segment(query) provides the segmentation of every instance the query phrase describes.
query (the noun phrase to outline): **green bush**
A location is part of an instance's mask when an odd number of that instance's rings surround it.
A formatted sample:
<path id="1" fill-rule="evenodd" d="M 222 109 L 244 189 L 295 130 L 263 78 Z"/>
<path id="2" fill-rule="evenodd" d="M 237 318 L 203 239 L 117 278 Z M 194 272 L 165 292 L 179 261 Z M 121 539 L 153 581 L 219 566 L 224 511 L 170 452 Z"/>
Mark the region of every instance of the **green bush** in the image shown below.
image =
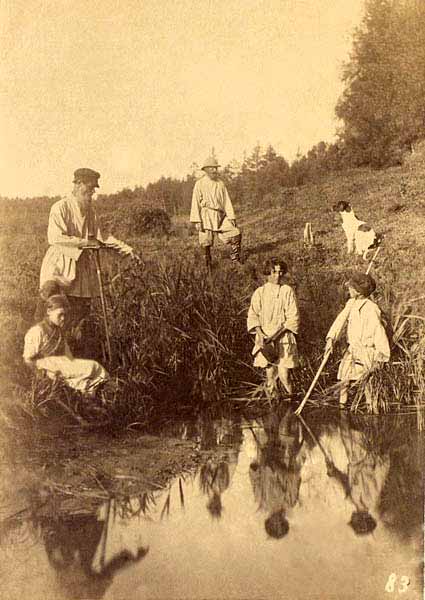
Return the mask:
<path id="1" fill-rule="evenodd" d="M 119 207 L 113 211 L 108 211 L 100 215 L 101 224 L 105 230 L 110 230 L 113 234 L 124 238 L 135 237 L 146 234 L 149 234 L 157 236 L 168 235 L 171 229 L 171 221 L 169 216 L 163 209 L 157 208 L 147 208 L 136 204 L 131 206 Z"/>

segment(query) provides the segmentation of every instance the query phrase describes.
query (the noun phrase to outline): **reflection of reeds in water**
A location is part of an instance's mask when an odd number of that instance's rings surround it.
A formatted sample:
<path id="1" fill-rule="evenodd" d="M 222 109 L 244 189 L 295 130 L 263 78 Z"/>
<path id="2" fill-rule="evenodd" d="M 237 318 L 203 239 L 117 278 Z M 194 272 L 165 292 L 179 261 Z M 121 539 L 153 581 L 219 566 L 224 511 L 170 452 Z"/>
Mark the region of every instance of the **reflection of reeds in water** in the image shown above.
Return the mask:
<path id="1" fill-rule="evenodd" d="M 37 543 L 36 529 L 30 519 L 30 513 L 27 511 L 20 511 L 20 513 L 7 518 L 0 522 L 0 547 L 4 548 L 19 546 L 31 547 Z"/>
<path id="2" fill-rule="evenodd" d="M 171 505 L 171 493 L 172 489 L 170 485 L 164 504 L 163 504 L 160 515 L 160 519 L 163 520 L 164 517 L 168 517 L 170 515 Z M 181 475 L 178 479 L 178 486 L 180 505 L 181 508 L 184 509 L 185 504 L 183 483 L 185 482 L 185 476 Z"/>
<path id="3" fill-rule="evenodd" d="M 148 515 L 152 509 L 153 510 L 156 505 L 156 501 L 155 492 L 151 491 L 147 491 L 135 496 L 127 496 L 120 499 L 116 499 L 115 501 L 119 511 L 120 518 L 125 519 L 133 517 L 138 517 L 142 515 Z"/>
<path id="4" fill-rule="evenodd" d="M 352 415 L 349 419 L 350 427 L 361 432 L 362 445 L 368 455 L 377 459 L 386 457 L 389 461 L 389 469 L 379 502 L 379 511 L 387 526 L 395 532 L 401 539 L 408 539 L 417 529 L 423 520 L 423 509 L 424 487 L 422 475 L 423 469 L 423 446 L 417 429 L 414 415 L 395 414 L 386 416 L 379 419 L 365 419 Z"/>

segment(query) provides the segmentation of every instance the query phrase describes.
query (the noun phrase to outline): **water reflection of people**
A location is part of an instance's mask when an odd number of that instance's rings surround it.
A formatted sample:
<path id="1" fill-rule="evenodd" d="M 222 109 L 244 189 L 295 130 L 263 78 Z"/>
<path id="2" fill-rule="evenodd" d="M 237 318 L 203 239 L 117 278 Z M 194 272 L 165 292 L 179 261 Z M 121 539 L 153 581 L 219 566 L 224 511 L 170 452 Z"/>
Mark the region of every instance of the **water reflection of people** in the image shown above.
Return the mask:
<path id="1" fill-rule="evenodd" d="M 340 431 L 342 443 L 347 457 L 347 468 L 346 473 L 336 467 L 332 461 L 327 461 L 327 471 L 329 476 L 334 478 L 341 484 L 347 497 L 354 507 L 349 523 L 356 535 L 364 535 L 372 533 L 376 527 L 379 513 L 379 502 L 389 469 L 389 458 L 387 454 L 379 454 L 367 446 L 363 433 L 353 428 L 346 415 L 341 415 Z"/>
<path id="2" fill-rule="evenodd" d="M 202 492 L 208 496 L 207 509 L 213 518 L 220 519 L 223 508 L 221 499 L 221 495 L 228 489 L 230 482 L 230 477 L 229 464 L 223 460 L 218 461 L 210 459 L 201 467 L 200 474 L 200 488 Z"/>
<path id="3" fill-rule="evenodd" d="M 409 417 L 403 416 L 401 424 L 397 417 L 391 418 L 391 427 L 387 427 L 385 432 L 379 432 L 381 439 L 386 435 L 385 445 L 390 461 L 390 467 L 380 499 L 379 510 L 386 527 L 396 534 L 402 543 L 410 543 L 420 531 L 424 519 L 423 502 L 425 495 L 425 480 L 423 476 L 424 467 L 425 447 L 424 440 L 416 429 L 413 416 L 409 423 Z"/>
<path id="4" fill-rule="evenodd" d="M 267 511 L 269 514 L 265 521 L 265 529 L 270 538 L 279 539 L 285 536 L 289 531 L 288 512 L 297 504 L 301 479 L 301 470 L 305 457 L 300 451 L 303 445 L 303 439 L 301 426 L 290 407 L 285 407 L 283 412 L 272 412 L 263 419 L 263 428 L 253 433 L 257 443 L 257 459 L 250 464 L 249 474 L 255 498 L 259 509 Z"/>
<path id="5" fill-rule="evenodd" d="M 116 573 L 125 567 L 138 562 L 143 559 L 148 552 L 148 548 L 140 546 L 134 551 L 122 547 L 121 541 L 121 549 L 113 548 L 108 557 L 108 536 L 111 537 L 115 513 L 109 501 L 104 520 L 93 514 L 83 515 L 67 515 L 57 520 L 50 520 L 43 524 L 43 535 L 47 554 L 49 562 L 55 570 L 61 590 L 68 597 L 74 599 L 91 599 L 102 598 L 111 584 Z"/>
<path id="6" fill-rule="evenodd" d="M 201 448 L 211 450 L 218 450 L 218 455 L 209 457 L 201 468 L 199 475 L 199 483 L 201 492 L 208 496 L 207 508 L 210 514 L 214 519 L 218 519 L 222 516 L 223 506 L 221 496 L 228 489 L 234 472 L 236 468 L 239 450 L 242 439 L 241 427 L 238 421 L 225 418 L 213 420 L 203 420 L 199 429 L 201 436 Z"/>

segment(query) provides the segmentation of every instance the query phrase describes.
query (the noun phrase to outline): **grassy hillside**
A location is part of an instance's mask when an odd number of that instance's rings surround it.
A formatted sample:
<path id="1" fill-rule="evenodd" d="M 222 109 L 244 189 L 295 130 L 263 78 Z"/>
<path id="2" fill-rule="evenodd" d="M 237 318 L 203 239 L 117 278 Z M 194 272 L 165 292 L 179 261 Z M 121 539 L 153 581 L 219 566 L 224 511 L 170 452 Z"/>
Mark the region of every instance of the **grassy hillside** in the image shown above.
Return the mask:
<path id="1" fill-rule="evenodd" d="M 341 271 L 349 267 L 362 265 L 362 261 L 356 261 L 345 255 L 345 236 L 332 207 L 340 200 L 348 201 L 353 206 L 357 216 L 386 236 L 375 274 L 394 283 L 394 291 L 415 297 L 424 293 L 425 272 L 425 171 L 417 173 L 405 166 L 382 171 L 357 170 L 330 178 L 319 184 L 305 186 L 295 190 L 290 200 L 285 193 L 273 199 L 262 211 L 251 207 L 242 207 L 241 215 L 249 254 L 264 255 L 275 252 L 289 254 L 296 260 L 300 250 L 303 227 L 307 221 L 311 221 L 316 243 L 324 246 L 326 253 L 326 268 L 336 271 Z"/>
<path id="2" fill-rule="evenodd" d="M 167 238 L 142 237 L 129 240 L 146 260 L 145 270 L 131 269 L 110 287 L 111 326 L 118 356 L 110 370 L 124 380 L 131 371 L 132 383 L 126 394 L 137 397 L 141 379 L 153 381 L 152 386 L 143 388 L 143 395 L 152 399 L 153 388 L 169 395 L 181 382 L 186 396 L 198 394 L 203 387 L 217 388 L 220 393 L 236 384 L 230 375 L 240 369 L 244 379 L 259 382 L 259 377 L 250 368 L 251 341 L 245 331 L 246 312 L 252 291 L 261 283 L 261 261 L 268 256 L 283 256 L 290 265 L 289 281 L 296 287 L 303 320 L 299 343 L 307 364 L 297 375 L 300 388 L 305 390 L 322 352 L 325 332 L 345 301 L 342 284 L 351 268 L 366 269 L 367 264 L 359 258 L 345 255 L 345 235 L 332 208 L 340 199 L 350 201 L 357 215 L 385 235 L 384 245 L 372 273 L 378 281 L 377 299 L 399 324 L 403 313 L 425 314 L 425 216 L 425 152 L 420 148 L 404 166 L 381 171 L 355 170 L 327 178 L 318 183 L 287 190 L 266 199 L 262 206 L 255 203 L 241 205 L 235 202 L 239 224 L 243 230 L 244 266 L 235 268 L 228 259 L 228 249 L 217 244 L 213 252 L 217 267 L 211 280 L 206 276 L 195 233 L 185 220 L 175 221 L 172 235 Z M 7 223 L 1 232 L 2 268 L 1 309 L 0 317 L 3 383 L 16 389 L 30 389 L 30 378 L 21 361 L 23 335 L 31 324 L 37 293 L 39 268 L 47 246 L 46 233 L 48 205 L 41 210 L 31 207 L 24 210 L 8 208 Z M 423 348 L 418 350 L 423 332 L 422 322 L 419 317 L 404 324 L 407 346 L 416 348 L 415 361 L 423 360 Z M 316 244 L 311 250 L 303 248 L 302 234 L 306 222 L 311 222 Z M 192 326 L 195 333 L 182 343 L 181 330 L 191 333 Z M 335 375 L 335 364 L 331 364 L 328 383 Z M 117 210 L 117 230 L 126 237 L 119 225 L 119 210 Z M 175 308 L 183 303 L 185 307 L 184 315 Z M 182 371 L 189 378 L 183 386 Z M 128 354 L 128 345 L 137 349 Z M 177 322 L 170 329 L 170 323 L 175 317 Z"/>

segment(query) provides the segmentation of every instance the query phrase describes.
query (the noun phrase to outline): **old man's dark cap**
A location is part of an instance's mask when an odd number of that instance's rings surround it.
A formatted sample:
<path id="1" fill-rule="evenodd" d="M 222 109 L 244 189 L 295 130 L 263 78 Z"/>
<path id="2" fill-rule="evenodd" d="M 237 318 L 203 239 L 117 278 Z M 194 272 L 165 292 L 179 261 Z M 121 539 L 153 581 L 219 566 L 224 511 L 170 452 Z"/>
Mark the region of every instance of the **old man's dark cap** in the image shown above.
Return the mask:
<path id="1" fill-rule="evenodd" d="M 98 180 L 101 174 L 89 168 L 78 168 L 74 173 L 74 183 L 82 181 L 83 182 L 94 182 L 98 188 Z"/>

